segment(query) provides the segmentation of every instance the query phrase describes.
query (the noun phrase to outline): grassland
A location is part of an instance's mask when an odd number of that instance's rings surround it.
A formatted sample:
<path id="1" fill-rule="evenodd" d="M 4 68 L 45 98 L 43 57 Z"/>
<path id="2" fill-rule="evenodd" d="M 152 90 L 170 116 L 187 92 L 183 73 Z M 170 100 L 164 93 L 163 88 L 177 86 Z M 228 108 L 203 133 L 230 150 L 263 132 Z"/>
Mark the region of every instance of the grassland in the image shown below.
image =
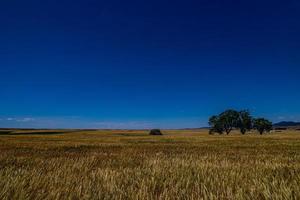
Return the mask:
<path id="1" fill-rule="evenodd" d="M 171 199 L 300 199 L 300 131 L 287 131 L 260 136 L 256 134 L 240 135 L 236 133 L 229 135 L 208 135 L 206 130 L 164 131 L 165 136 L 149 136 L 146 131 L 103 131 L 72 131 L 65 133 L 61 131 L 32 133 L 32 131 L 7 133 L 0 134 L 0 199 L 6 200 L 21 199 Z"/>

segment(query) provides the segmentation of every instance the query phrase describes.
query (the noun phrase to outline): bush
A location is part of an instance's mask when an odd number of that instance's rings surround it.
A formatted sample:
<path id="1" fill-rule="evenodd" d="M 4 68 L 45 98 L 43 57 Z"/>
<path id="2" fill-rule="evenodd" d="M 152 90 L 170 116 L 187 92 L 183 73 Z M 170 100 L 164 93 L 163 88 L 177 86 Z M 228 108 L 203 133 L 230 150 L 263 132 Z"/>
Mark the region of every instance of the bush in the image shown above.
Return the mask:
<path id="1" fill-rule="evenodd" d="M 150 135 L 163 135 L 160 130 L 161 129 L 152 129 L 149 134 Z"/>

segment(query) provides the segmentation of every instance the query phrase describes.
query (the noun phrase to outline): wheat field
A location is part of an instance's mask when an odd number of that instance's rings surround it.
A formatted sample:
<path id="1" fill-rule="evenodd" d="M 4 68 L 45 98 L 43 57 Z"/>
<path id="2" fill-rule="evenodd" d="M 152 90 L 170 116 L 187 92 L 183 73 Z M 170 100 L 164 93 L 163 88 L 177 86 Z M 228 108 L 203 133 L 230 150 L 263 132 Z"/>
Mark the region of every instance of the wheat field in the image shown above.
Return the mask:
<path id="1" fill-rule="evenodd" d="M 262 135 L 255 133 L 244 135 L 236 133 L 229 135 L 209 135 L 207 130 L 163 130 L 163 136 L 149 136 L 147 131 L 113 130 L 83 131 L 56 131 L 52 132 L 38 131 L 18 131 L 0 134 L 0 199 L 6 200 L 23 199 L 143 199 L 236 199 L 300 199 L 300 131 L 286 131 Z"/>

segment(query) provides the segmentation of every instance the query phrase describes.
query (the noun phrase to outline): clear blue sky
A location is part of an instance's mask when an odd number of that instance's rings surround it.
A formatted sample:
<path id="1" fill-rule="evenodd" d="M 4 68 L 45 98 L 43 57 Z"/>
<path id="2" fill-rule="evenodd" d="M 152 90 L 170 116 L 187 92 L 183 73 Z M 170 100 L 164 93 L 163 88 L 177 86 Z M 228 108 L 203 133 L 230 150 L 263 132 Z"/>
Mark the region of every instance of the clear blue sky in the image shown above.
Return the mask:
<path id="1" fill-rule="evenodd" d="M 93 128 L 174 128 L 206 126 L 208 117 L 228 108 L 250 109 L 254 116 L 264 116 L 274 121 L 289 120 L 300 121 L 300 4 L 299 0 L 265 1 L 223 1 L 219 0 L 177 1 L 144 1 L 52 0 L 35 1 L 11 0 L 0 2 L 0 127 Z"/>

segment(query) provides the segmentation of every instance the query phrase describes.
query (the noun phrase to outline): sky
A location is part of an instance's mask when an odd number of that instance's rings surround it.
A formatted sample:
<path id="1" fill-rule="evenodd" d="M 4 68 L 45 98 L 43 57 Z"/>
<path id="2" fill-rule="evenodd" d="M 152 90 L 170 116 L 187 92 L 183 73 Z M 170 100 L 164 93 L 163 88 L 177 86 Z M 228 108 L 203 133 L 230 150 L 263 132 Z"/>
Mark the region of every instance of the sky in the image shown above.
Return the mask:
<path id="1" fill-rule="evenodd" d="M 47 128 L 190 128 L 207 126 L 208 117 L 229 108 L 238 109 L 249 109 L 254 116 L 262 116 L 274 121 L 300 121 L 300 2 L 296 0 L 263 0 L 241 1 L 233 0 L 163 1 L 149 1 L 49 0 L 37 1 L 10 0 L 0 2 L 0 127 Z"/>

